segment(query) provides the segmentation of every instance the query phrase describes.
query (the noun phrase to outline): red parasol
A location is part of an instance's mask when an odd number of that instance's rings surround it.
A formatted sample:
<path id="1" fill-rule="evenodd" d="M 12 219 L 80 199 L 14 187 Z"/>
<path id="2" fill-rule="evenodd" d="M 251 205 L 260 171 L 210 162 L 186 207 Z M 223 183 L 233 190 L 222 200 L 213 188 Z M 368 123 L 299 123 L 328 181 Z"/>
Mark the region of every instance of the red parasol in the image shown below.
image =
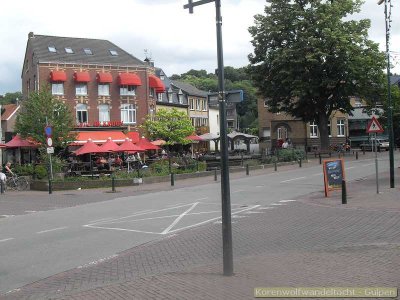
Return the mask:
<path id="1" fill-rule="evenodd" d="M 110 152 L 108 151 L 103 150 L 91 140 L 89 139 L 82 147 L 75 151 L 75 155 L 81 155 L 90 153 L 101 153 Z"/>
<path id="2" fill-rule="evenodd" d="M 25 139 L 22 139 L 20 135 L 15 135 L 10 141 L 5 144 L 6 147 L 9 148 L 37 148 L 39 145 L 36 143 L 32 141 L 32 142 Z"/>
<path id="3" fill-rule="evenodd" d="M 127 138 L 124 143 L 123 143 L 114 151 L 117 152 L 141 152 L 145 151 L 144 149 L 134 144 Z"/>
<path id="4" fill-rule="evenodd" d="M 104 151 L 105 152 L 116 152 L 119 146 L 110 138 L 108 138 L 107 142 L 100 146 L 100 149 Z"/>
<path id="5" fill-rule="evenodd" d="M 143 138 L 140 139 L 138 143 L 136 143 L 136 145 L 146 150 L 159 150 L 160 148 L 160 147 L 151 143 L 150 141 L 143 137 Z"/>
<path id="6" fill-rule="evenodd" d="M 165 142 L 167 141 L 160 139 L 156 140 L 151 142 L 152 144 L 157 146 L 161 146 L 167 143 Z"/>
<path id="7" fill-rule="evenodd" d="M 188 136 L 185 138 L 194 142 L 197 142 L 202 141 L 204 140 L 200 137 L 196 135 L 192 135 Z"/>

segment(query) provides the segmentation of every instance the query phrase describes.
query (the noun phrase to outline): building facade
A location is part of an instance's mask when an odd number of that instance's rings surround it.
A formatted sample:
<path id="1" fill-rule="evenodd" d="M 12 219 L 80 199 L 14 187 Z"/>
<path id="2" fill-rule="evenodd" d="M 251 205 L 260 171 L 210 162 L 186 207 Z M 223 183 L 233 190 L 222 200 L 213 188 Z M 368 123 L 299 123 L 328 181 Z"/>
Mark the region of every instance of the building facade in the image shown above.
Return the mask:
<path id="1" fill-rule="evenodd" d="M 29 33 L 22 73 L 22 92 L 26 100 L 30 92 L 49 86 L 53 95 L 68 105 L 72 113 L 75 117 L 77 130 L 102 129 L 124 129 L 138 131 L 146 116 L 155 111 L 157 95 L 166 91 L 161 80 L 157 77 L 155 68 L 133 56 L 109 41 L 105 40 L 48 36 Z"/>

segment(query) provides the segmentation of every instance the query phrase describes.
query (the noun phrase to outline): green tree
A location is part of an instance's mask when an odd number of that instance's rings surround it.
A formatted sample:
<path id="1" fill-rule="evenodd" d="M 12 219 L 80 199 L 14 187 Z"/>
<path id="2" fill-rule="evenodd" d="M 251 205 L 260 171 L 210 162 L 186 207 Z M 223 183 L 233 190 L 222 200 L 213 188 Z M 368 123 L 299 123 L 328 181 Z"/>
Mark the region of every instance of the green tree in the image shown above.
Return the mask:
<path id="1" fill-rule="evenodd" d="M 52 136 L 54 146 L 58 148 L 65 148 L 68 143 L 74 139 L 74 136 L 70 133 L 74 126 L 74 121 L 73 116 L 66 104 L 52 96 L 48 86 L 43 86 L 39 91 L 31 93 L 28 99 L 22 102 L 21 112 L 17 117 L 15 127 L 17 132 L 23 137 L 30 137 L 42 144 L 42 148 L 46 146 L 46 137 L 44 131 L 44 129 L 47 124 L 53 126 L 53 132 Z"/>
<path id="2" fill-rule="evenodd" d="M 148 116 L 142 126 L 145 131 L 146 136 L 152 139 L 161 139 L 165 140 L 167 145 L 184 144 L 190 143 L 190 141 L 184 138 L 194 133 L 195 129 L 192 125 L 191 121 L 188 117 L 186 113 L 173 108 L 172 110 L 162 109 L 157 110 L 155 118 L 153 120 Z"/>
<path id="3" fill-rule="evenodd" d="M 4 105 L 7 104 L 14 104 L 17 102 L 17 98 L 20 102 L 23 98 L 23 96 L 21 92 L 15 92 L 11 93 L 7 93 L 1 98 L 0 99 L 0 104 Z"/>
<path id="4" fill-rule="evenodd" d="M 379 89 L 385 63 L 384 53 L 379 52 L 377 44 L 368 39 L 369 20 L 351 21 L 348 16 L 360 10 L 362 0 L 296 0 L 292 1 L 282 0 L 267 0 L 268 4 L 265 7 L 265 15 L 255 15 L 255 25 L 249 28 L 255 52 L 249 55 L 250 67 L 250 73 L 260 93 L 267 101 L 272 112 L 285 112 L 306 122 L 315 121 L 319 129 L 322 149 L 329 146 L 328 120 L 333 111 L 351 112 L 349 96 L 359 96 L 365 99 Z"/>
<path id="5" fill-rule="evenodd" d="M 393 130 L 395 142 L 398 144 L 400 143 L 400 87 L 397 85 L 391 85 L 391 94 L 392 108 Z M 387 100 L 387 84 L 386 86 L 386 93 L 381 96 L 380 98 L 383 104 L 383 110 L 381 110 L 381 114 L 379 120 L 382 126 L 386 129 L 388 126 L 388 116 L 389 106 Z M 377 113 L 379 114 L 379 110 Z"/>

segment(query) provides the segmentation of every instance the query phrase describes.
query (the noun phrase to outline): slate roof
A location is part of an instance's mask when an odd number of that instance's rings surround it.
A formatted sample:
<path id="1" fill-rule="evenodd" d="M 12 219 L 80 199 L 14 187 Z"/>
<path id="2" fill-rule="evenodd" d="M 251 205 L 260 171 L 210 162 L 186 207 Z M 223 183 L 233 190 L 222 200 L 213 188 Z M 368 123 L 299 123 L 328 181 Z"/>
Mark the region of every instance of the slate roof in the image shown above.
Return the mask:
<path id="1" fill-rule="evenodd" d="M 390 76 L 390 82 L 393 86 L 395 84 L 400 85 L 400 76 L 398 75 L 393 75 L 395 76 Z"/>
<path id="2" fill-rule="evenodd" d="M 207 92 L 197 89 L 197 88 L 190 84 L 185 82 L 177 81 L 174 80 L 170 83 L 174 86 L 180 89 L 187 94 L 193 96 L 207 97 Z"/>
<path id="3" fill-rule="evenodd" d="M 28 39 L 28 46 L 31 46 L 34 52 L 34 57 L 40 62 L 74 63 L 83 63 L 116 65 L 127 66 L 132 66 L 145 65 L 145 63 L 111 42 L 107 40 L 83 38 L 64 37 L 41 35 L 34 35 Z M 50 46 L 55 46 L 57 53 L 50 52 L 48 48 Z M 85 54 L 84 49 L 85 48 L 91 49 L 92 55 Z M 72 48 L 73 54 L 66 53 L 65 48 L 69 48 Z M 119 54 L 116 56 L 111 55 L 110 50 L 114 50 Z"/>

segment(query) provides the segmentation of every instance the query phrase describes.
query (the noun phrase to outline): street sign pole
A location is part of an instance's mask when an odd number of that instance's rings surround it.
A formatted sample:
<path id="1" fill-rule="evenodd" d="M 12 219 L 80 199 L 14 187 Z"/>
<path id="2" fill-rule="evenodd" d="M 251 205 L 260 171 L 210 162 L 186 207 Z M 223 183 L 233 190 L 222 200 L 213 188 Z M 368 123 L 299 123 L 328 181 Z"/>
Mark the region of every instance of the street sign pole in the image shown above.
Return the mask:
<path id="1" fill-rule="evenodd" d="M 375 159 L 376 178 L 376 184 L 377 190 L 377 194 L 379 194 L 379 186 L 378 169 L 378 165 L 377 148 L 377 133 L 375 133 L 374 136 L 375 137 L 374 142 Z"/>
<path id="2" fill-rule="evenodd" d="M 46 119 L 46 126 L 44 130 L 45 131 L 47 146 L 50 147 L 52 146 L 52 138 L 51 140 L 52 134 L 52 128 L 48 123 L 47 116 Z M 53 180 L 53 174 L 52 161 L 52 157 L 50 151 L 48 151 L 49 163 L 49 174 L 50 180 Z M 49 140 L 51 144 L 50 146 L 49 144 Z"/>
<path id="3" fill-rule="evenodd" d="M 190 13 L 193 13 L 193 7 L 215 1 L 216 13 L 216 24 L 217 46 L 218 70 L 218 93 L 220 121 L 221 156 L 221 187 L 222 209 L 222 224 L 223 246 L 223 274 L 226 276 L 233 276 L 233 261 L 232 238 L 231 213 L 230 190 L 228 156 L 227 118 L 226 113 L 226 97 L 224 81 L 224 68 L 223 55 L 222 32 L 221 0 L 200 0 L 196 2 L 192 0 L 188 0 L 188 4 L 184 5 L 184 8 L 188 8 Z"/>

